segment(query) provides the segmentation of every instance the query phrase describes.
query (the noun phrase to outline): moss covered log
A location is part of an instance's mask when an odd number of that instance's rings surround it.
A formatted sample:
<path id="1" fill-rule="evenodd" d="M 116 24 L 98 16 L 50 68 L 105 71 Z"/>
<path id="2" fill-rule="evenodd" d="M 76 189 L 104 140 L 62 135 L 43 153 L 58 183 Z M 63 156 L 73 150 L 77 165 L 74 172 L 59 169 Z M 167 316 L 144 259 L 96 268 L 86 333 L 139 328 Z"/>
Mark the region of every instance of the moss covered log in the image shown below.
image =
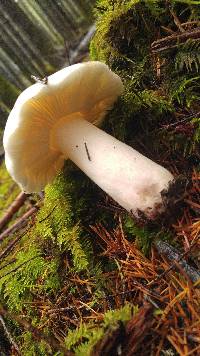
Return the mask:
<path id="1" fill-rule="evenodd" d="M 38 200 L 39 213 L 30 220 L 26 230 L 4 240 L 1 247 L 0 286 L 0 310 L 5 319 L 8 328 L 23 355 L 138 355 L 194 355 L 199 353 L 199 329 L 194 327 L 199 320 L 199 282 L 190 279 L 180 263 L 172 264 L 170 257 L 177 248 L 185 262 L 198 273 L 199 261 L 199 196 L 200 188 L 199 165 L 200 117 L 199 95 L 200 91 L 200 48 L 199 21 L 200 9 L 197 1 L 99 0 L 96 5 L 97 31 L 91 43 L 91 59 L 105 62 L 123 79 L 125 90 L 104 123 L 105 130 L 171 171 L 177 177 L 182 177 L 179 191 L 172 192 L 172 205 L 179 201 L 179 209 L 176 213 L 169 211 L 164 222 L 140 226 L 74 166 L 69 162 L 51 186 L 46 187 L 44 200 Z M 169 256 L 159 253 L 154 244 L 157 239 L 167 241 Z M 7 246 L 19 236 L 12 249 Z M 10 343 L 7 355 L 12 354 Z"/>

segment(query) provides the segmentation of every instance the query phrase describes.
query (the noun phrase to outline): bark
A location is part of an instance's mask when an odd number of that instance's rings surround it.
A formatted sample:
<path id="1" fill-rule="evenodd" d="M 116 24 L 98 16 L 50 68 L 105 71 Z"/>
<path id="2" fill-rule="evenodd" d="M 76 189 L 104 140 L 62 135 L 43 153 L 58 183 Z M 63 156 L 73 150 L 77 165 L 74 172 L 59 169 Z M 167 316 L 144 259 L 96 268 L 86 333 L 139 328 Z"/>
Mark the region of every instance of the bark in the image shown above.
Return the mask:
<path id="1" fill-rule="evenodd" d="M 169 260 L 173 262 L 173 263 L 168 270 L 163 272 L 156 280 L 160 279 L 169 272 L 173 269 L 177 267 L 178 263 L 184 271 L 193 282 L 197 282 L 200 278 L 200 272 L 193 267 L 192 267 L 186 262 L 185 258 L 186 256 L 194 245 L 194 243 L 189 250 L 182 254 L 175 248 L 166 242 L 165 241 L 157 240 L 156 242 L 155 240 L 155 245 L 159 253 L 165 255 L 168 259 Z"/>

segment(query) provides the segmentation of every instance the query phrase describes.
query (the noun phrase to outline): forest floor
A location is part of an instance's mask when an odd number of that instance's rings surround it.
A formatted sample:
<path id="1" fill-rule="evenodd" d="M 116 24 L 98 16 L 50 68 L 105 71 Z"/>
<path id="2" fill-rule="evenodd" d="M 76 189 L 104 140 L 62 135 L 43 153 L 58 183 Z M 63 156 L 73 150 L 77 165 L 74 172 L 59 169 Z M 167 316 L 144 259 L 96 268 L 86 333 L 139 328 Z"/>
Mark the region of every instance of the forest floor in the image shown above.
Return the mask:
<path id="1" fill-rule="evenodd" d="M 2 161 L 0 168 L 0 350 L 2 355 L 54 355 L 129 356 L 133 355 L 156 356 L 200 356 L 200 193 L 199 146 L 200 138 L 199 71 L 199 57 L 195 53 L 200 53 L 199 10 L 192 2 L 169 1 L 165 4 L 158 1 L 124 1 L 99 0 L 97 10 L 97 30 L 90 47 L 91 59 L 104 61 L 123 79 L 125 91 L 108 116 L 103 128 L 113 135 L 171 171 L 178 183 L 170 195 L 166 212 L 156 221 L 143 220 L 137 221 L 115 203 L 76 168 L 70 163 L 66 164 L 63 171 L 52 184 L 47 186 L 44 193 L 24 196 L 9 176 Z"/>

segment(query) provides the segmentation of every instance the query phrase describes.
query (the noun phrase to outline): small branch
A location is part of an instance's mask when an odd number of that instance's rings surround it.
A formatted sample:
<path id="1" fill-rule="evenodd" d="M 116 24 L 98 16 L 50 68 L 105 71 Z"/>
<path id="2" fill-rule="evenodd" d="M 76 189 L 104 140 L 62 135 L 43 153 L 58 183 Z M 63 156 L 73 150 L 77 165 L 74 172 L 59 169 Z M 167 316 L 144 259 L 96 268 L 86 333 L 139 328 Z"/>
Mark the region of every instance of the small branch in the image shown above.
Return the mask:
<path id="1" fill-rule="evenodd" d="M 0 234 L 0 242 L 6 237 L 16 232 L 22 228 L 23 228 L 27 225 L 27 221 L 29 217 L 33 215 L 39 209 L 36 207 L 32 207 L 19 219 L 18 219 L 16 223 L 15 223 Z"/>
<path id="2" fill-rule="evenodd" d="M 80 59 L 83 53 L 86 54 L 88 51 L 88 46 L 91 39 L 94 34 L 95 30 L 96 30 L 96 26 L 94 25 L 92 25 L 87 33 L 83 38 L 75 50 L 76 51 L 71 51 L 70 56 L 70 64 L 78 63 L 76 62 L 80 61 Z"/>
<path id="3" fill-rule="evenodd" d="M 0 254 L 0 259 L 1 259 L 7 255 L 11 250 L 12 252 L 12 250 L 15 245 L 26 233 L 26 230 L 23 234 L 18 236 L 12 241 L 11 242 Z"/>
<path id="4" fill-rule="evenodd" d="M 23 192 L 21 192 L 14 201 L 9 207 L 6 211 L 5 215 L 0 219 L 0 232 L 4 226 L 10 221 L 12 217 L 19 209 L 24 203 L 27 197 L 27 195 Z"/>
<path id="5" fill-rule="evenodd" d="M 115 292 L 117 293 L 107 295 L 104 297 L 102 298 L 112 298 L 118 296 L 126 296 L 130 294 L 135 292 L 136 290 L 137 289 L 141 291 L 147 296 L 147 295 L 152 297 L 158 300 L 160 300 L 160 295 L 157 293 L 151 290 L 152 289 L 144 288 L 146 287 L 136 282 L 133 282 L 132 280 L 132 284 L 136 286 L 134 287 L 136 288 L 121 292 Z"/>
<path id="6" fill-rule="evenodd" d="M 198 20 L 193 20 L 195 21 L 190 21 L 183 23 L 181 23 L 182 27 L 196 26 L 194 25 L 198 26 L 196 27 L 200 26 L 200 21 Z"/>
<path id="7" fill-rule="evenodd" d="M 17 345 L 11 335 L 7 328 L 4 320 L 2 316 L 0 314 L 0 322 L 4 330 L 6 336 L 10 343 L 13 347 L 18 355 L 20 355 L 20 351 Z"/>
<path id="8" fill-rule="evenodd" d="M 165 30 L 167 32 L 171 34 L 176 34 L 174 33 L 176 32 L 171 29 L 167 27 L 163 26 L 160 27 Z"/>
<path id="9" fill-rule="evenodd" d="M 67 307 L 57 308 L 51 309 L 46 312 L 47 316 L 49 314 L 57 313 L 57 314 L 64 311 L 72 311 L 74 308 L 74 306 L 70 306 L 72 307 Z"/>
<path id="10" fill-rule="evenodd" d="M 192 30 L 186 31 L 182 33 L 173 34 L 169 36 L 165 37 L 153 42 L 151 45 L 151 49 L 153 53 L 157 53 L 168 49 L 177 47 L 179 44 L 184 43 L 189 39 L 191 39 L 196 40 L 200 38 L 200 29 L 198 26 L 196 29 Z"/>
<path id="11" fill-rule="evenodd" d="M 199 116 L 200 114 L 200 112 L 197 113 L 193 115 L 188 116 L 181 120 L 165 125 L 162 125 L 162 126 L 159 130 L 171 128 L 172 126 L 172 128 L 184 123 L 188 122 L 193 119 Z"/>

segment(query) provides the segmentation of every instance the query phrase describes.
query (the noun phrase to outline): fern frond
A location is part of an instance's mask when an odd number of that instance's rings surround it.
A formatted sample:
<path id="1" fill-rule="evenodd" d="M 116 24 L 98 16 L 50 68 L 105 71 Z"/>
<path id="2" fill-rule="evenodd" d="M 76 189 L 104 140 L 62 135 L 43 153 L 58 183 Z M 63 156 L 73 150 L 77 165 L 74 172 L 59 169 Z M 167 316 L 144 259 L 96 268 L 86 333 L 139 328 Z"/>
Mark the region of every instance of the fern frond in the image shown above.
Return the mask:
<path id="1" fill-rule="evenodd" d="M 79 327 L 80 328 L 78 328 L 74 330 L 69 330 L 68 334 L 65 340 L 65 344 L 68 349 L 70 349 L 79 343 L 80 343 L 85 339 L 90 339 L 92 335 L 94 332 L 94 324 L 90 323 L 86 325 L 86 324 L 81 323 Z"/>
<path id="2" fill-rule="evenodd" d="M 107 311 L 104 316 L 104 327 L 107 327 L 117 321 L 120 321 L 125 322 L 131 319 L 132 316 L 135 315 L 138 311 L 138 307 L 133 305 L 129 303 L 128 303 L 119 309 Z"/>
<path id="3" fill-rule="evenodd" d="M 69 229 L 70 228 L 66 229 L 65 228 L 60 231 L 57 236 L 57 241 L 62 251 L 67 250 L 71 252 L 73 259 L 74 266 L 76 270 L 76 271 L 80 271 L 86 269 L 88 265 L 88 262 L 87 257 L 83 249 L 79 238 L 80 230 L 79 226 L 77 225 Z"/>
<path id="4" fill-rule="evenodd" d="M 192 121 L 193 125 L 194 123 L 196 127 L 195 132 L 193 138 L 193 144 L 197 144 L 200 143 L 200 117 L 196 117 L 198 118 L 194 118 Z"/>
<path id="5" fill-rule="evenodd" d="M 189 108 L 193 102 L 199 100 L 200 77 L 200 76 L 196 76 L 188 79 L 187 77 L 182 77 L 178 80 L 177 80 L 172 84 L 171 85 L 170 92 L 170 96 L 171 102 L 177 101 L 180 106 L 185 105 Z"/>
<path id="6" fill-rule="evenodd" d="M 194 71 L 198 72 L 200 67 L 200 40 L 194 40 L 188 39 L 184 44 L 179 47 L 179 50 L 176 56 L 175 64 L 175 68 L 180 71 L 182 71 L 185 67 L 188 72 L 190 71 Z"/>
<path id="7" fill-rule="evenodd" d="M 150 0 L 145 0 L 144 2 L 146 7 L 147 7 L 153 16 L 156 17 L 160 16 L 161 14 L 165 12 L 165 9 L 161 6 L 161 2 L 157 1 L 159 0 L 154 0 L 148 1 Z"/>

